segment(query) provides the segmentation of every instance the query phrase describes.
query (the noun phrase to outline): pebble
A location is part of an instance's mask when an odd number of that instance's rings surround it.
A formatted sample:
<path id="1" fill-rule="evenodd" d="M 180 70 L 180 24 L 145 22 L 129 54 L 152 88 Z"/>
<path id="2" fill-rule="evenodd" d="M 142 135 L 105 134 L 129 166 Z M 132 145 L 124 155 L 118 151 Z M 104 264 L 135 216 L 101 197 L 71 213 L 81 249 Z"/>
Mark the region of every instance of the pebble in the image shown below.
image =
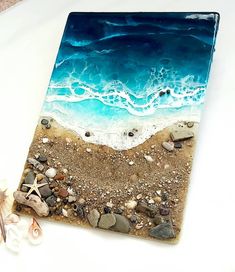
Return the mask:
<path id="1" fill-rule="evenodd" d="M 47 124 L 45 127 L 47 128 L 45 129 L 50 129 L 51 128 L 51 124 Z"/>
<path id="2" fill-rule="evenodd" d="M 92 227 L 97 227 L 100 216 L 100 214 L 98 210 L 96 209 L 92 209 L 94 210 L 91 210 L 87 217 L 87 218 L 89 222 Z"/>
<path id="3" fill-rule="evenodd" d="M 182 144 L 179 142 L 174 142 L 174 147 L 177 148 L 182 148 Z"/>
<path id="4" fill-rule="evenodd" d="M 155 207 L 148 206 L 146 203 L 142 202 L 138 203 L 138 204 L 135 209 L 138 213 L 139 212 L 146 214 L 148 217 L 153 218 L 154 218 L 154 217 L 157 213 L 157 208 Z"/>
<path id="5" fill-rule="evenodd" d="M 154 160 L 151 156 L 147 155 L 144 155 L 144 158 L 149 162 L 153 162 Z"/>
<path id="6" fill-rule="evenodd" d="M 138 230 L 142 228 L 143 228 L 144 224 L 142 222 L 137 224 L 136 224 L 135 228 Z"/>
<path id="7" fill-rule="evenodd" d="M 105 206 L 104 209 L 104 213 L 106 214 L 111 213 L 111 208 L 109 206 Z"/>
<path id="8" fill-rule="evenodd" d="M 134 165 L 134 161 L 130 161 L 129 164 L 130 166 Z"/>
<path id="9" fill-rule="evenodd" d="M 91 148 L 86 148 L 86 151 L 89 153 L 91 153 L 92 149 L 91 151 Z"/>
<path id="10" fill-rule="evenodd" d="M 91 134 L 88 130 L 86 133 L 85 131 L 85 136 L 88 137 L 92 136 L 91 135 Z"/>
<path id="11" fill-rule="evenodd" d="M 134 174 L 130 176 L 130 180 L 133 182 L 137 182 L 138 180 L 138 176 L 135 174 Z"/>
<path id="12" fill-rule="evenodd" d="M 194 126 L 194 122 L 187 122 L 187 126 L 188 128 L 192 128 Z"/>
<path id="13" fill-rule="evenodd" d="M 129 200 L 126 204 L 125 202 L 125 206 L 129 209 L 134 209 L 137 205 L 137 201 L 133 200 Z"/>
<path id="14" fill-rule="evenodd" d="M 161 201 L 161 197 L 160 196 L 156 196 L 155 198 L 154 196 L 154 200 L 158 203 L 162 202 Z"/>
<path id="15" fill-rule="evenodd" d="M 149 199 L 148 202 L 150 204 L 154 204 L 155 203 L 154 199 Z"/>
<path id="16" fill-rule="evenodd" d="M 49 122 L 47 119 L 42 119 L 41 122 L 42 125 L 46 126 Z"/>
<path id="17" fill-rule="evenodd" d="M 159 211 L 160 213 L 160 215 L 165 216 L 169 215 L 170 211 L 168 208 L 162 207 L 161 207 Z"/>
<path id="18" fill-rule="evenodd" d="M 66 210 L 62 208 L 62 213 L 64 217 L 68 217 L 68 213 L 67 210 Z"/>
<path id="19" fill-rule="evenodd" d="M 28 158 L 28 162 L 34 166 L 34 167 L 40 171 L 41 171 L 45 168 L 44 167 L 40 162 L 33 158 Z"/>
<path id="20" fill-rule="evenodd" d="M 111 208 L 115 205 L 111 202 L 108 202 L 107 201 L 106 206 Z"/>
<path id="21" fill-rule="evenodd" d="M 162 223 L 150 229 L 149 234 L 151 237 L 159 239 L 168 239 L 175 238 L 175 233 L 171 223 L 167 222 L 168 223 Z"/>
<path id="22" fill-rule="evenodd" d="M 46 144 L 47 143 L 49 142 L 49 139 L 45 137 L 43 138 L 42 139 L 42 143 Z"/>
<path id="23" fill-rule="evenodd" d="M 174 143 L 170 142 L 163 142 L 162 145 L 163 148 L 170 152 L 172 152 L 174 149 Z"/>
<path id="24" fill-rule="evenodd" d="M 37 179 L 37 181 L 40 181 L 46 177 L 42 174 L 40 173 L 36 175 Z"/>
<path id="25" fill-rule="evenodd" d="M 164 167 L 164 169 L 167 169 L 171 166 L 169 164 L 165 164 Z"/>
<path id="26" fill-rule="evenodd" d="M 58 196 L 59 196 L 63 198 L 67 197 L 69 195 L 68 191 L 64 188 L 60 188 L 58 192 Z"/>
<path id="27" fill-rule="evenodd" d="M 139 200 L 143 197 L 142 194 L 138 194 L 136 197 L 137 200 Z"/>
<path id="28" fill-rule="evenodd" d="M 35 175 L 33 171 L 32 171 L 28 172 L 28 173 L 25 178 L 24 183 L 27 184 L 33 184 L 34 183 Z"/>
<path id="29" fill-rule="evenodd" d="M 116 221 L 116 216 L 113 214 L 109 213 L 107 214 L 101 215 L 100 220 L 98 226 L 103 229 L 108 229 L 113 226 L 115 225 Z"/>
<path id="30" fill-rule="evenodd" d="M 47 162 L 47 157 L 43 155 L 39 155 L 38 160 L 39 162 L 43 163 Z"/>
<path id="31" fill-rule="evenodd" d="M 153 219 L 153 223 L 156 225 L 158 225 L 162 223 L 163 223 L 163 218 L 160 216 L 156 215 Z"/>
<path id="32" fill-rule="evenodd" d="M 85 214 L 84 207 L 83 205 L 77 205 L 76 211 L 77 215 L 80 219 L 84 219 L 85 218 Z"/>
<path id="33" fill-rule="evenodd" d="M 130 225 L 129 220 L 125 217 L 121 215 L 117 214 L 114 214 L 115 218 L 116 218 L 116 222 L 115 225 L 112 226 L 111 229 L 112 230 L 123 233 L 129 233 L 130 229 Z"/>
<path id="34" fill-rule="evenodd" d="M 71 195 L 68 197 L 68 202 L 71 203 L 76 201 L 76 197 Z"/>
<path id="35" fill-rule="evenodd" d="M 138 220 L 137 216 L 136 215 L 132 215 L 130 218 L 130 222 L 132 223 L 136 223 Z"/>
<path id="36" fill-rule="evenodd" d="M 129 137 L 133 137 L 134 135 L 134 133 L 133 132 L 129 132 L 128 135 Z"/>
<path id="37" fill-rule="evenodd" d="M 118 208 L 115 209 L 115 213 L 118 214 L 122 214 L 123 213 L 123 209 L 122 209 L 118 207 Z"/>
<path id="38" fill-rule="evenodd" d="M 46 202 L 43 201 L 36 195 L 31 194 L 26 198 L 27 193 L 26 193 L 19 191 L 15 191 L 13 195 L 16 201 L 17 202 L 23 205 L 25 205 L 30 207 L 41 217 L 50 215 L 49 214 L 49 208 Z"/>
<path id="39" fill-rule="evenodd" d="M 78 201 L 79 204 L 84 205 L 86 201 L 85 200 L 84 198 L 80 198 Z"/>
<path id="40" fill-rule="evenodd" d="M 46 200 L 46 204 L 47 202 L 48 206 L 52 207 L 56 205 L 57 201 L 56 202 L 56 197 L 53 195 L 49 196 Z"/>
<path id="41" fill-rule="evenodd" d="M 39 191 L 42 197 L 46 198 L 52 195 L 52 191 L 49 186 L 49 184 L 47 184 L 39 188 Z M 44 183 L 47 181 L 44 179 L 38 184 L 43 183 Z"/>
<path id="42" fill-rule="evenodd" d="M 55 168 L 49 168 L 45 173 L 46 176 L 50 178 L 54 178 L 55 177 L 57 172 Z"/>
<path id="43" fill-rule="evenodd" d="M 188 130 L 183 130 L 183 129 L 181 130 L 176 130 L 174 131 L 170 134 L 171 138 L 174 142 L 177 141 L 185 140 L 193 137 L 194 135 L 194 133 Z"/>
<path id="44" fill-rule="evenodd" d="M 64 180 L 65 178 L 65 176 L 63 174 L 59 173 L 55 175 L 54 178 L 56 180 Z"/>

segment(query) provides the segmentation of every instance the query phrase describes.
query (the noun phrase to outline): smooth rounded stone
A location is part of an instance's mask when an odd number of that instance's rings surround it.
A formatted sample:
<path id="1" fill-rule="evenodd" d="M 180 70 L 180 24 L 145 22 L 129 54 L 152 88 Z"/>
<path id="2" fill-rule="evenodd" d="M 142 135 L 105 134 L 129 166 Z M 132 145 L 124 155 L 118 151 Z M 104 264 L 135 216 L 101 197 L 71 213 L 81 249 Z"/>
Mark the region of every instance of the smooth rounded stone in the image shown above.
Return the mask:
<path id="1" fill-rule="evenodd" d="M 98 226 L 100 228 L 104 229 L 108 229 L 113 226 L 114 226 L 116 222 L 116 218 L 114 214 L 109 213 L 107 214 L 101 215 L 100 220 Z"/>
<path id="2" fill-rule="evenodd" d="M 157 226 L 150 229 L 149 234 L 151 237 L 159 239 L 170 239 L 175 238 L 175 233 L 173 227 L 171 223 L 167 222 L 168 223 L 162 223 L 158 225 Z"/>
<path id="3" fill-rule="evenodd" d="M 79 205 L 75 204 L 76 208 L 75 210 L 77 214 L 77 215 L 80 219 L 84 219 L 85 218 L 85 214 L 84 207 L 85 206 L 78 204 Z"/>
<path id="4" fill-rule="evenodd" d="M 51 124 L 47 124 L 45 127 L 47 128 L 45 129 L 50 129 L 51 128 Z"/>
<path id="5" fill-rule="evenodd" d="M 88 137 L 92 136 L 91 135 L 91 134 L 88 130 L 86 133 L 85 131 L 85 136 Z"/>
<path id="6" fill-rule="evenodd" d="M 33 184 L 35 179 L 35 175 L 33 171 L 32 171 L 28 172 L 28 173 L 25 178 L 24 183 L 27 184 Z"/>
<path id="7" fill-rule="evenodd" d="M 36 195 L 31 194 L 26 198 L 27 193 L 26 193 L 20 191 L 16 191 L 13 195 L 17 203 L 22 204 L 31 207 L 40 217 L 47 216 L 49 215 L 49 208 L 46 202 L 43 201 Z"/>
<path id="8" fill-rule="evenodd" d="M 134 209 L 137 205 L 137 201 L 133 200 L 129 200 L 126 204 L 125 202 L 125 206 L 128 208 L 126 209 Z"/>
<path id="9" fill-rule="evenodd" d="M 88 215 L 87 218 L 89 222 L 92 227 L 97 227 L 100 216 L 100 214 L 98 210 L 97 209 L 93 209 Z"/>
<path id="10" fill-rule="evenodd" d="M 55 168 L 49 168 L 45 173 L 46 176 L 50 178 L 54 178 L 55 177 L 57 172 Z"/>
<path id="11" fill-rule="evenodd" d="M 134 135 L 134 133 L 133 132 L 129 132 L 128 135 L 129 137 L 133 137 Z"/>
<path id="12" fill-rule="evenodd" d="M 45 126 L 50 122 L 46 119 L 44 117 L 41 121 L 41 124 Z"/>
<path id="13" fill-rule="evenodd" d="M 53 195 L 50 196 L 45 200 L 48 205 L 48 206 L 52 207 L 56 205 L 57 201 L 56 203 L 56 197 Z"/>
<path id="14" fill-rule="evenodd" d="M 130 222 L 132 223 L 136 223 L 138 221 L 138 217 L 136 215 L 132 215 L 130 218 Z"/>
<path id="15" fill-rule="evenodd" d="M 38 158 L 38 161 L 42 163 L 48 162 L 47 161 L 47 157 L 45 155 L 41 155 L 41 153 Z"/>
<path id="16" fill-rule="evenodd" d="M 41 171 L 45 168 L 44 167 L 40 162 L 33 158 L 28 158 L 28 160 L 27 161 L 31 164 L 37 169 L 40 171 Z"/>
<path id="17" fill-rule="evenodd" d="M 175 142 L 174 145 L 175 148 L 182 148 L 182 143 L 178 142 Z"/>
<path id="18" fill-rule="evenodd" d="M 68 198 L 68 202 L 71 203 L 75 202 L 77 200 L 75 196 L 70 195 Z"/>
<path id="19" fill-rule="evenodd" d="M 112 210 L 111 209 L 109 206 L 105 206 L 104 209 L 104 213 L 106 214 L 111 213 Z"/>
<path id="20" fill-rule="evenodd" d="M 162 223 L 163 223 L 163 218 L 161 216 L 157 215 L 153 218 L 153 222 L 156 226 Z"/>
<path id="21" fill-rule="evenodd" d="M 172 152 L 174 149 L 174 143 L 172 142 L 163 142 L 162 145 L 163 148 L 170 152 Z"/>
<path id="22" fill-rule="evenodd" d="M 58 192 L 58 196 L 64 198 L 68 196 L 69 195 L 68 191 L 64 188 L 60 188 Z"/>
<path id="23" fill-rule="evenodd" d="M 49 184 L 47 184 L 39 188 L 39 191 L 42 197 L 46 198 L 52 195 L 52 191 L 49 186 Z M 42 180 L 41 180 L 39 184 L 42 183 L 44 183 L 48 181 L 44 179 Z"/>
<path id="24" fill-rule="evenodd" d="M 117 214 L 114 214 L 115 218 L 116 218 L 116 222 L 115 225 L 113 225 L 110 229 L 118 232 L 125 233 L 129 233 L 130 229 L 130 225 L 129 220 L 125 217 L 121 215 Z"/>
<path id="25" fill-rule="evenodd" d="M 160 215 L 165 216 L 169 215 L 170 211 L 170 209 L 169 208 L 161 207 L 159 211 L 160 213 Z"/>
<path id="26" fill-rule="evenodd" d="M 144 155 L 144 159 L 145 157 L 146 161 L 151 162 L 155 161 L 154 160 L 151 156 L 147 155 Z"/>
<path id="27" fill-rule="evenodd" d="M 187 122 L 187 126 L 188 128 L 192 128 L 194 126 L 194 122 Z"/>

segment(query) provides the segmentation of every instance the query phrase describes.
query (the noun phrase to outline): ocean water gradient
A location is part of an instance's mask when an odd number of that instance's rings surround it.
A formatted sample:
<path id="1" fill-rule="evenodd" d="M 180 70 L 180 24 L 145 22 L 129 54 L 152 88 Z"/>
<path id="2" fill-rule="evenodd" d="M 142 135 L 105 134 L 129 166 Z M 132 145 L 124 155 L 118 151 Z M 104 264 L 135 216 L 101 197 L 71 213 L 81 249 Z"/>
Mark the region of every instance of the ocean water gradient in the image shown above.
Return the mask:
<path id="1" fill-rule="evenodd" d="M 110 121 L 120 122 L 133 119 L 146 122 L 146 119 L 174 113 L 188 108 L 190 112 L 203 104 L 213 52 L 218 23 L 218 14 L 214 13 L 71 13 L 68 19 L 54 68 L 43 108 L 43 114 L 49 114 L 68 125 L 72 122 L 76 131 L 76 126 L 86 126 L 98 130 L 97 122 L 101 124 Z M 87 118 L 86 123 L 83 118 Z"/>

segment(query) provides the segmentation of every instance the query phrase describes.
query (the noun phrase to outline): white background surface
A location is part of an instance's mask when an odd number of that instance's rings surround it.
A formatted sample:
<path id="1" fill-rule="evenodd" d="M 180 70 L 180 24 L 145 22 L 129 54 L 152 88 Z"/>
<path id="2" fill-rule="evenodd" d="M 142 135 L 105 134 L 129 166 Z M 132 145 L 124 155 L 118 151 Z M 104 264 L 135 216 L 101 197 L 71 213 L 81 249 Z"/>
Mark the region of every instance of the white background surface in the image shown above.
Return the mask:
<path id="1" fill-rule="evenodd" d="M 235 39 L 234 16 L 235 0 L 151 0 L 99 0 L 94 1 L 64 0 L 25 0 L 12 8 L 0 14 L 0 179 L 7 179 L 9 186 L 14 189 L 17 187 L 46 91 L 68 13 L 72 11 L 217 11 L 222 14 L 205 106 L 200 127 L 200 139 L 197 146 L 181 238 L 179 244 L 174 246 L 96 230 L 89 230 L 51 223 L 41 222 L 45 233 L 44 241 L 39 247 L 32 247 L 23 243 L 21 253 L 15 256 L 4 247 L 0 246 L 0 271 L 23 271 L 111 271 L 155 271 L 192 272 L 196 271 L 235 272 L 234 250 L 235 246 L 235 181 L 234 176 L 235 158 L 234 122 L 235 114 Z"/>

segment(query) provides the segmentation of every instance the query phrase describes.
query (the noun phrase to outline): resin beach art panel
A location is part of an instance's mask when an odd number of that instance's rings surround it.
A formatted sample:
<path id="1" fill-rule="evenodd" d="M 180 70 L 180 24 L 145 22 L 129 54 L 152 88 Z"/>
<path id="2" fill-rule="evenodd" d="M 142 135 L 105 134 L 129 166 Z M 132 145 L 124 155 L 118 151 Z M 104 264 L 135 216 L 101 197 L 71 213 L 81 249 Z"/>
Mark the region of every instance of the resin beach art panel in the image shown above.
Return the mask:
<path id="1" fill-rule="evenodd" d="M 18 190 L 14 193 L 15 201 L 14 209 L 19 213 L 32 215 L 83 226 L 109 230 L 147 238 L 171 241 L 176 241 L 180 233 L 185 202 L 201 111 L 203 106 L 219 19 L 218 13 L 73 13 L 69 15 L 35 134 L 29 152 Z"/>

